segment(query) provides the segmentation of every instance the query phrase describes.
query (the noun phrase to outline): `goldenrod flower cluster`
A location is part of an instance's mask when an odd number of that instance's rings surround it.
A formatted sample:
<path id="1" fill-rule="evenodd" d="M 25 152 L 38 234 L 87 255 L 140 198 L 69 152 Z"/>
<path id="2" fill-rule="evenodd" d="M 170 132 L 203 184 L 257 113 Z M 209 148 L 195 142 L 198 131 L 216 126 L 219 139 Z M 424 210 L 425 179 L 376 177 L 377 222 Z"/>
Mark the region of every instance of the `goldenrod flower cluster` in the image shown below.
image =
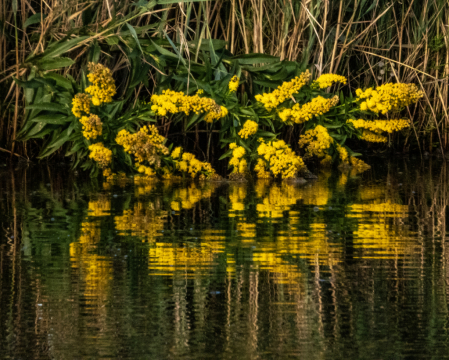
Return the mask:
<path id="1" fill-rule="evenodd" d="M 394 83 L 390 83 L 379 86 L 376 89 L 370 88 L 364 91 L 357 89 L 356 94 L 359 100 L 363 100 L 360 105 L 360 109 L 364 111 L 369 110 L 373 112 L 385 114 L 389 111 L 397 111 L 418 101 L 423 96 L 423 92 L 419 90 L 415 84 Z"/>
<path id="2" fill-rule="evenodd" d="M 349 159 L 350 164 L 355 168 L 362 170 L 365 170 L 370 168 L 370 165 L 366 164 L 364 161 L 358 158 L 351 156 Z"/>
<path id="3" fill-rule="evenodd" d="M 242 129 L 239 131 L 238 135 L 242 138 L 246 139 L 250 136 L 255 134 L 258 130 L 258 123 L 254 121 L 250 120 L 247 120 L 244 124 Z"/>
<path id="4" fill-rule="evenodd" d="M 256 172 L 257 178 L 262 179 L 269 179 L 271 178 L 271 174 L 269 170 L 267 167 L 268 163 L 263 159 L 262 158 L 258 158 L 254 170 Z"/>
<path id="5" fill-rule="evenodd" d="M 102 123 L 100 119 L 97 115 L 91 114 L 89 117 L 85 116 L 81 117 L 80 121 L 82 125 L 83 132 L 83 136 L 87 139 L 96 139 L 97 137 L 102 135 Z"/>
<path id="6" fill-rule="evenodd" d="M 90 113 L 90 104 L 91 100 L 89 95 L 81 93 L 77 93 L 72 100 L 72 113 L 78 118 L 82 117 L 83 115 L 84 114 L 89 115 Z"/>
<path id="7" fill-rule="evenodd" d="M 177 169 L 182 172 L 187 173 L 192 177 L 190 178 L 195 178 L 196 175 L 201 172 L 205 172 L 209 176 L 213 175 L 215 172 L 210 163 L 202 162 L 195 157 L 195 155 L 187 152 L 182 154 L 182 160 L 176 163 Z"/>
<path id="8" fill-rule="evenodd" d="M 279 112 L 279 116 L 283 122 L 294 123 L 299 124 L 307 121 L 318 115 L 322 115 L 330 110 L 334 106 L 338 103 L 339 99 L 338 96 L 334 96 L 334 97 L 330 99 L 326 99 L 322 96 L 318 96 L 309 102 L 303 105 L 298 104 L 294 105 L 291 109 L 285 109 Z"/>
<path id="9" fill-rule="evenodd" d="M 112 151 L 105 147 L 104 147 L 103 143 L 95 143 L 97 144 L 90 145 L 89 148 L 90 151 L 89 158 L 93 159 L 97 163 L 100 168 L 106 168 L 108 167 L 112 160 Z"/>
<path id="10" fill-rule="evenodd" d="M 314 155 L 320 158 L 326 157 L 327 151 L 333 142 L 332 138 L 329 134 L 326 128 L 318 124 L 314 129 L 307 130 L 304 135 L 301 135 L 299 142 L 300 148 L 307 146 L 306 151 L 308 155 L 312 156 Z"/>
<path id="11" fill-rule="evenodd" d="M 386 120 L 371 120 L 369 121 L 361 119 L 356 120 L 348 120 L 347 122 L 351 123 L 355 128 L 360 128 L 368 130 L 378 134 L 382 132 L 393 133 L 391 132 L 398 131 L 410 127 L 410 122 L 408 119 Z"/>
<path id="12" fill-rule="evenodd" d="M 335 74 L 323 74 L 316 80 L 315 81 L 319 86 L 320 89 L 324 89 L 329 87 L 333 85 L 333 83 L 339 82 L 345 85 L 347 83 L 347 79 L 343 76 Z"/>
<path id="13" fill-rule="evenodd" d="M 367 130 L 363 130 L 361 139 L 369 142 L 378 143 L 385 143 L 388 141 L 387 137 L 375 133 Z"/>
<path id="14" fill-rule="evenodd" d="M 237 91 L 239 84 L 239 79 L 235 74 L 231 79 L 228 86 L 229 86 L 229 90 L 231 93 Z"/>
<path id="15" fill-rule="evenodd" d="M 346 148 L 338 144 L 336 144 L 336 147 L 339 154 L 339 157 L 342 163 L 346 163 L 348 162 L 348 158 L 349 156 L 347 151 Z"/>
<path id="16" fill-rule="evenodd" d="M 103 103 L 107 103 L 112 102 L 112 98 L 116 93 L 116 88 L 114 80 L 111 73 L 110 69 L 101 64 L 88 63 L 88 68 L 90 72 L 87 76 L 88 80 L 93 84 L 86 88 L 85 92 L 92 95 L 92 101 L 93 105 L 98 106 L 102 105 Z"/>
<path id="17" fill-rule="evenodd" d="M 229 165 L 233 166 L 233 172 L 238 173 L 242 173 L 242 174 L 247 172 L 247 163 L 246 159 L 243 158 L 246 153 L 246 150 L 241 146 L 237 146 L 237 144 L 235 143 L 231 143 L 229 148 L 233 150 L 233 155 L 229 163 Z"/>
<path id="18" fill-rule="evenodd" d="M 116 143 L 124 147 L 124 151 L 135 156 L 136 162 L 139 166 L 142 162 L 146 161 L 151 165 L 160 166 L 160 155 L 168 155 L 170 150 L 164 145 L 165 139 L 164 137 L 160 135 L 157 128 L 153 125 L 143 127 L 136 133 L 132 134 L 125 130 L 121 130 L 116 137 Z"/>
<path id="19" fill-rule="evenodd" d="M 180 157 L 182 149 L 181 147 L 177 147 L 172 151 L 171 156 L 174 159 L 178 159 Z"/>
<path id="20" fill-rule="evenodd" d="M 265 168 L 268 167 L 275 177 L 280 174 L 283 179 L 292 178 L 296 177 L 297 173 L 304 165 L 302 158 L 294 153 L 290 147 L 282 140 L 266 142 L 262 141 L 257 150 L 258 154 L 266 163 L 264 170 L 261 162 L 258 160 L 256 172 L 266 179 Z"/>
<path id="21" fill-rule="evenodd" d="M 195 95 L 191 96 L 186 95 L 182 92 L 178 92 L 170 90 L 164 90 L 161 95 L 153 95 L 150 100 L 153 104 L 151 108 L 158 115 L 165 116 L 169 113 L 174 114 L 184 112 L 187 116 L 192 112 L 197 114 L 206 113 L 205 121 L 209 123 L 224 117 L 228 114 L 228 110 L 224 107 L 217 104 L 213 99 L 199 96 L 199 92 Z"/>
<path id="22" fill-rule="evenodd" d="M 255 99 L 263 104 L 265 108 L 269 111 L 275 108 L 300 90 L 303 86 L 307 84 L 311 76 L 310 72 L 307 70 L 299 76 L 288 82 L 285 82 L 271 93 L 265 93 L 262 95 L 256 95 Z"/>

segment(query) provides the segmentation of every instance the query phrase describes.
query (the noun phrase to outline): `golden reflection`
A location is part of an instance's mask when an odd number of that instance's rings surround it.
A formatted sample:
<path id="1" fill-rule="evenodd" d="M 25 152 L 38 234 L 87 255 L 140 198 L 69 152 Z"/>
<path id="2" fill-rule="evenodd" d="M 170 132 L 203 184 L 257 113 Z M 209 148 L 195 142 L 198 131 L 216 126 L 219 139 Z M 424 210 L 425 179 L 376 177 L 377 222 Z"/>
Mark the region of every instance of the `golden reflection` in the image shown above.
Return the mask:
<path id="1" fill-rule="evenodd" d="M 178 187 L 173 190 L 171 205 L 171 209 L 175 211 L 179 211 L 182 209 L 192 209 L 195 205 L 197 203 L 203 199 L 207 199 L 210 198 L 215 190 L 216 186 L 215 184 L 202 182 L 199 188 L 196 183 L 192 182 L 188 186 L 184 187 Z"/>
<path id="2" fill-rule="evenodd" d="M 78 270 L 83 283 L 83 292 L 86 303 L 89 307 L 93 307 L 97 309 L 98 313 L 105 315 L 105 311 L 103 305 L 107 299 L 113 275 L 112 262 L 108 257 L 94 254 L 101 237 L 101 230 L 98 222 L 88 222 L 86 221 L 81 224 L 81 233 L 79 241 L 70 244 L 70 257 L 72 268 Z"/>
<path id="3" fill-rule="evenodd" d="M 245 184 L 231 184 L 229 190 L 229 197 L 231 205 L 231 208 L 229 212 L 229 217 L 235 217 L 238 213 L 239 212 L 245 210 L 245 205 L 244 200 L 246 199 L 247 193 L 247 185 Z"/>
<path id="4" fill-rule="evenodd" d="M 129 235 L 139 237 L 144 241 L 153 242 L 157 240 L 157 238 L 163 236 L 163 232 L 164 226 L 167 220 L 167 211 L 159 210 L 159 202 L 150 202 L 146 204 L 140 201 L 135 203 L 133 209 L 124 210 L 123 215 L 114 217 L 115 227 L 118 232 L 118 235 L 124 236 Z"/>

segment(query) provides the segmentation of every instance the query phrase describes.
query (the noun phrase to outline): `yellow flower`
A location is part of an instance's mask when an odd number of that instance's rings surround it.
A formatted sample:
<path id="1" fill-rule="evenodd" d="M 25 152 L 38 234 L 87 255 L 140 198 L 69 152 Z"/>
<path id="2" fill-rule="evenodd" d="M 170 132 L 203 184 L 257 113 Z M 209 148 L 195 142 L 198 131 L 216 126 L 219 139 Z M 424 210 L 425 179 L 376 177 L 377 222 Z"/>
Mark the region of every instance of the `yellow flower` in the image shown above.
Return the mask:
<path id="1" fill-rule="evenodd" d="M 247 120 L 244 124 L 242 129 L 239 131 L 238 135 L 243 138 L 246 139 L 250 136 L 255 134 L 257 132 L 258 128 L 258 123 L 255 123 L 257 122 L 251 120 Z"/>
<path id="2" fill-rule="evenodd" d="M 279 112 L 279 116 L 283 122 L 290 123 L 295 122 L 293 123 L 299 124 L 311 120 L 314 116 L 322 115 L 330 110 L 334 106 L 338 103 L 339 99 L 338 96 L 334 96 L 334 97 L 330 99 L 326 99 L 320 96 L 318 96 L 307 103 L 303 105 L 298 104 L 294 105 L 291 109 L 285 109 Z"/>
<path id="3" fill-rule="evenodd" d="M 342 163 L 347 163 L 348 159 L 348 153 L 346 149 L 342 146 L 338 144 L 336 144 L 336 147 L 339 154 L 339 157 Z"/>
<path id="4" fill-rule="evenodd" d="M 338 82 L 345 84 L 347 83 L 347 79 L 343 76 L 334 74 L 322 74 L 316 81 L 316 82 L 322 90 L 323 89 L 330 87 L 333 83 Z"/>
<path id="5" fill-rule="evenodd" d="M 390 83 L 379 86 L 375 90 L 369 88 L 363 92 L 360 88 L 356 90 L 357 100 L 363 100 L 360 105 L 360 110 L 369 110 L 375 113 L 380 113 L 385 114 L 390 111 L 397 111 L 418 101 L 423 96 L 423 92 L 419 90 L 415 84 L 394 83 Z"/>
<path id="6" fill-rule="evenodd" d="M 90 95 L 80 93 L 75 95 L 75 96 L 72 100 L 72 112 L 75 116 L 79 118 L 83 116 L 83 114 L 89 115 L 90 113 Z"/>
<path id="7" fill-rule="evenodd" d="M 307 130 L 304 135 L 301 135 L 299 142 L 300 147 L 304 147 L 307 146 L 306 151 L 309 156 L 316 156 L 322 158 L 327 155 L 327 151 L 333 142 L 332 138 L 329 134 L 326 128 L 318 124 L 314 129 Z"/>
<path id="8" fill-rule="evenodd" d="M 172 151 L 171 156 L 174 159 L 178 159 L 180 157 L 182 149 L 181 147 L 177 147 Z"/>
<path id="9" fill-rule="evenodd" d="M 111 73 L 110 69 L 100 64 L 88 63 L 89 74 L 87 76 L 88 80 L 93 84 L 86 88 L 85 92 L 92 95 L 92 101 L 93 105 L 98 106 L 104 103 L 112 102 L 112 98 L 116 93 L 116 88 L 114 80 Z"/>
<path id="10" fill-rule="evenodd" d="M 352 124 L 355 128 L 360 128 L 368 130 L 378 134 L 382 132 L 392 133 L 393 132 L 402 130 L 402 129 L 410 127 L 410 121 L 407 119 L 375 120 L 362 120 L 364 119 L 352 120 L 350 118 L 347 122 Z"/>
<path id="11" fill-rule="evenodd" d="M 93 159 L 93 160 L 98 163 L 99 168 L 104 168 L 108 167 L 112 160 L 112 151 L 104 147 L 103 143 L 95 143 L 97 144 L 90 145 L 89 148 L 90 151 L 89 158 Z"/>
<path id="12" fill-rule="evenodd" d="M 136 133 L 132 134 L 125 130 L 121 130 L 116 137 L 116 143 L 123 146 L 125 153 L 133 154 L 138 164 L 146 161 L 151 165 L 158 167 L 160 166 L 161 156 L 170 154 L 168 148 L 164 145 L 165 139 L 164 137 L 160 135 L 157 129 L 153 124 L 149 126 L 144 126 Z"/>
<path id="13" fill-rule="evenodd" d="M 239 165 L 239 173 L 246 173 L 247 169 L 247 161 L 245 159 L 241 159 Z"/>
<path id="14" fill-rule="evenodd" d="M 378 143 L 385 143 L 389 140 L 384 136 L 380 135 L 367 130 L 363 130 L 362 134 L 361 139 L 369 142 Z"/>
<path id="15" fill-rule="evenodd" d="M 85 116 L 81 116 L 80 123 L 82 124 L 83 136 L 87 139 L 96 139 L 97 137 L 102 135 L 102 123 L 100 119 L 97 115 L 91 114 L 89 117 Z"/>
<path id="16" fill-rule="evenodd" d="M 177 163 L 177 169 L 181 172 L 189 174 L 191 178 L 195 178 L 198 174 L 205 175 L 206 178 L 210 178 L 215 172 L 210 163 L 204 162 L 199 161 L 195 156 L 196 155 L 186 152 L 182 154 L 182 161 Z"/>
<path id="17" fill-rule="evenodd" d="M 228 86 L 229 86 L 229 90 L 231 93 L 236 91 L 239 85 L 239 79 L 235 74 L 231 79 Z"/>
<path id="18" fill-rule="evenodd" d="M 298 172 L 304 165 L 302 158 L 294 153 L 290 147 L 281 140 L 274 140 L 266 143 L 262 141 L 257 150 L 259 157 L 254 170 L 255 170 L 259 178 L 269 178 L 269 172 L 270 172 L 275 176 L 281 175 L 282 179 L 292 178 L 296 177 Z M 270 170 L 267 173 L 267 167 Z"/>
<path id="19" fill-rule="evenodd" d="M 239 159 L 244 156 L 246 152 L 244 148 L 241 146 L 237 146 L 233 151 L 233 157 Z"/>
<path id="20" fill-rule="evenodd" d="M 206 113 L 204 120 L 207 122 L 212 122 L 224 117 L 228 114 L 228 110 L 224 107 L 217 104 L 213 99 L 199 96 L 199 91 L 196 95 L 190 96 L 186 95 L 182 92 L 177 92 L 170 90 L 165 90 L 159 95 L 155 94 L 151 98 L 152 105 L 151 109 L 156 112 L 157 115 L 166 116 L 168 113 L 175 114 L 183 112 L 186 115 L 190 115 L 192 112 L 196 114 Z"/>
<path id="21" fill-rule="evenodd" d="M 261 95 L 256 95 L 255 98 L 258 102 L 261 102 L 268 111 L 270 111 L 275 108 L 300 90 L 309 80 L 311 75 L 307 69 L 306 71 L 299 76 L 288 82 L 285 82 L 271 93 L 265 93 Z"/>

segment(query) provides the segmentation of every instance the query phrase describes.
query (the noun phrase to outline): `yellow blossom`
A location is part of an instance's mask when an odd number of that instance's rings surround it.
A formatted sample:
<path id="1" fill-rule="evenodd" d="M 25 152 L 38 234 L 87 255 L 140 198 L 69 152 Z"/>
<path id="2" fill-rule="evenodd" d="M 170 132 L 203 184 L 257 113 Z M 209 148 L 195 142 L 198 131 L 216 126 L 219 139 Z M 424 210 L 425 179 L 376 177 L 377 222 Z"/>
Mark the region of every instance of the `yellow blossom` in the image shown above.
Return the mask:
<path id="1" fill-rule="evenodd" d="M 75 96 L 72 100 L 72 113 L 78 118 L 82 117 L 83 115 L 84 114 L 89 115 L 90 113 L 90 104 L 91 100 L 89 95 L 81 93 L 75 95 Z"/>
<path id="2" fill-rule="evenodd" d="M 151 98 L 152 105 L 151 109 L 156 112 L 157 115 L 166 116 L 168 113 L 175 114 L 183 112 L 186 115 L 190 115 L 192 112 L 196 114 L 207 113 L 204 120 L 207 122 L 212 122 L 224 117 L 228 114 L 228 110 L 224 107 L 217 104 L 213 99 L 205 97 L 200 97 L 198 93 L 192 96 L 185 95 L 183 92 L 177 92 L 170 90 L 165 90 L 159 95 L 155 94 Z"/>
<path id="3" fill-rule="evenodd" d="M 112 160 L 112 151 L 105 147 L 104 147 L 103 143 L 95 143 L 97 144 L 90 145 L 89 148 L 90 151 L 89 158 L 93 159 L 93 160 L 98 163 L 99 168 L 104 168 L 108 167 Z"/>
<path id="4" fill-rule="evenodd" d="M 368 130 L 378 134 L 382 132 L 392 133 L 393 132 L 402 130 L 402 129 L 410 127 L 410 121 L 407 119 L 400 119 L 394 120 L 396 119 L 386 120 L 365 120 L 361 119 L 355 120 L 350 120 L 346 121 L 350 123 L 356 128 L 360 128 Z"/>
<path id="5" fill-rule="evenodd" d="M 327 156 L 327 151 L 333 142 L 332 138 L 329 134 L 326 128 L 318 124 L 314 129 L 307 130 L 304 135 L 301 135 L 299 142 L 300 147 L 304 147 L 307 145 L 306 151 L 308 155 L 312 156 L 314 155 L 320 158 Z"/>
<path id="6" fill-rule="evenodd" d="M 258 128 L 258 123 L 255 123 L 257 122 L 251 120 L 247 120 L 244 124 L 242 129 L 239 131 L 238 135 L 242 138 L 246 139 L 250 136 L 255 134 L 257 132 Z"/>
<path id="7" fill-rule="evenodd" d="M 385 143 L 389 140 L 384 136 L 380 135 L 367 130 L 363 130 L 362 134 L 361 139 L 369 142 L 378 143 Z"/>
<path id="8" fill-rule="evenodd" d="M 89 117 L 85 116 L 81 116 L 80 123 L 82 124 L 83 136 L 87 139 L 96 139 L 97 137 L 102 135 L 102 123 L 100 119 L 97 115 L 91 114 Z"/>
<path id="9" fill-rule="evenodd" d="M 261 102 L 268 111 L 270 111 L 275 108 L 296 93 L 305 85 L 306 85 L 310 78 L 310 72 L 307 70 L 299 76 L 288 82 L 285 82 L 271 93 L 265 93 L 261 95 L 256 95 L 255 98 L 258 102 Z"/>
<path id="10" fill-rule="evenodd" d="M 303 105 L 298 104 L 294 105 L 291 109 L 285 109 L 279 112 L 279 116 L 284 123 L 290 124 L 294 123 L 299 124 L 307 121 L 318 115 L 322 115 L 330 110 L 334 106 L 338 103 L 339 99 L 338 96 L 334 96 L 334 97 L 330 99 L 326 99 L 322 96 L 318 96 L 307 103 Z"/>
<path id="11" fill-rule="evenodd" d="M 164 137 L 160 135 L 157 129 L 153 124 L 149 126 L 144 126 L 136 133 L 132 134 L 125 130 L 121 130 L 116 137 L 116 143 L 124 147 L 124 151 L 135 156 L 136 161 L 138 164 L 146 160 L 151 165 L 160 166 L 161 158 L 160 160 L 161 155 L 168 155 L 170 150 L 164 145 L 165 139 Z"/>
<path id="12" fill-rule="evenodd" d="M 333 83 L 338 82 L 345 84 L 347 83 L 347 79 L 343 76 L 334 74 L 322 74 L 316 81 L 316 82 L 322 90 L 323 89 L 330 87 Z"/>
<path id="13" fill-rule="evenodd" d="M 255 169 L 255 170 L 259 178 L 268 178 L 267 169 L 275 176 L 281 175 L 282 179 L 295 178 L 298 172 L 304 165 L 302 158 L 294 153 L 290 147 L 281 140 L 274 140 L 276 141 L 261 142 L 257 150 L 259 157 Z"/>
<path id="14" fill-rule="evenodd" d="M 182 149 L 181 147 L 177 147 L 172 151 L 171 156 L 174 159 L 178 159 L 180 157 Z"/>
<path id="15" fill-rule="evenodd" d="M 365 111 L 369 110 L 373 112 L 385 114 L 390 111 L 397 111 L 418 101 L 423 96 L 423 92 L 419 90 L 415 84 L 394 83 L 389 83 L 380 86 L 375 89 L 369 88 L 363 92 L 360 88 L 356 90 L 357 100 L 361 101 L 360 105 L 360 109 Z"/>
<path id="16" fill-rule="evenodd" d="M 85 92 L 92 95 L 92 101 L 93 105 L 98 106 L 104 103 L 112 102 L 112 98 L 116 93 L 116 88 L 114 80 L 111 73 L 110 69 L 100 64 L 88 63 L 89 74 L 87 76 L 88 80 L 93 84 L 86 88 Z"/>
<path id="17" fill-rule="evenodd" d="M 231 93 L 236 91 L 239 85 L 239 79 L 235 74 L 231 79 L 228 86 L 229 86 L 229 90 Z"/>

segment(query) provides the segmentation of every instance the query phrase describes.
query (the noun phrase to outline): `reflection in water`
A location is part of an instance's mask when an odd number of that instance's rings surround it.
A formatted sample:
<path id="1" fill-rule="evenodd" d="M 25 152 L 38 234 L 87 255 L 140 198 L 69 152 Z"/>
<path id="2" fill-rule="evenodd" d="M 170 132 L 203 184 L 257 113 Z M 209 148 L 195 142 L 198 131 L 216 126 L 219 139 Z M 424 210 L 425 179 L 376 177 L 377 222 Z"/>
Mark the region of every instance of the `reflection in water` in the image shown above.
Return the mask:
<path id="1" fill-rule="evenodd" d="M 447 170 L 444 163 L 434 168 L 408 170 L 409 164 L 405 162 L 384 167 L 384 163 L 363 174 L 346 171 L 320 173 L 318 180 L 303 184 L 259 180 L 254 183 L 160 182 L 132 184 L 129 179 L 103 184 L 101 190 L 89 181 L 64 178 L 62 174 L 51 175 L 51 169 L 45 169 L 30 182 L 27 170 L 4 173 L 0 180 L 0 210 L 2 214 L 0 233 L 0 358 L 8 358 L 237 358 L 355 358 L 448 357 L 447 305 L 448 257 L 446 245 Z"/>

